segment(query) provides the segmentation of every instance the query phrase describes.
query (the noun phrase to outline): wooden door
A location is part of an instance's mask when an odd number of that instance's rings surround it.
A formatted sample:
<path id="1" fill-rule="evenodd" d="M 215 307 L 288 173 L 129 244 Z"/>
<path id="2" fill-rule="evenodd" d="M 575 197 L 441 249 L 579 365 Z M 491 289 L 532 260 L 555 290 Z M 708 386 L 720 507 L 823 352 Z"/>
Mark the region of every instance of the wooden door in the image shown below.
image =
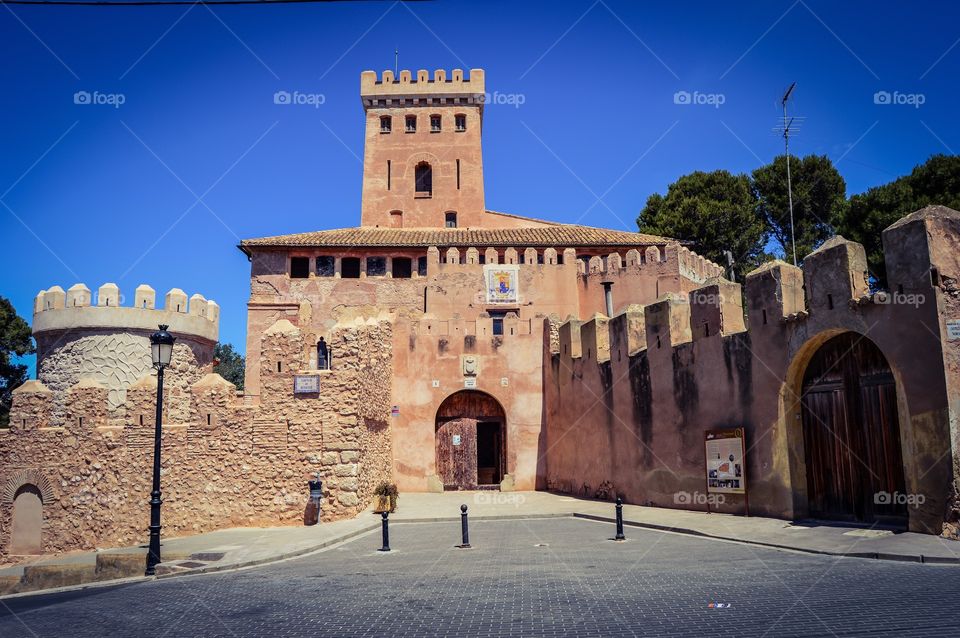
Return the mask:
<path id="1" fill-rule="evenodd" d="M 461 417 L 442 421 L 437 429 L 436 436 L 437 470 L 446 490 L 477 489 L 477 420 L 469 417 Z"/>
<path id="2" fill-rule="evenodd" d="M 830 340 L 815 354 L 806 371 L 801 405 L 807 474 L 809 511 L 812 517 L 863 521 L 906 522 L 907 511 L 894 378 L 881 352 L 871 341 L 859 335 L 846 333 Z"/>

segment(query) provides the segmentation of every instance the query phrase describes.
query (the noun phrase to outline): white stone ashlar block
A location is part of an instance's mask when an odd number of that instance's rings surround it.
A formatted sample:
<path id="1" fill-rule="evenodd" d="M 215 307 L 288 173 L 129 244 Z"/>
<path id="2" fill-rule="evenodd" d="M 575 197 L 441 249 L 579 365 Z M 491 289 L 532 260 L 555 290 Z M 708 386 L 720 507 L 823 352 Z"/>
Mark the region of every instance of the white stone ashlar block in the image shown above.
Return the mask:
<path id="1" fill-rule="evenodd" d="M 189 314 L 195 316 L 205 317 L 207 310 L 207 301 L 205 297 L 198 293 L 196 293 L 190 297 L 189 304 Z"/>
<path id="2" fill-rule="evenodd" d="M 173 288 L 166 293 L 165 300 L 165 310 L 172 312 L 187 313 L 187 296 L 185 292 L 178 288 Z"/>
<path id="3" fill-rule="evenodd" d="M 142 309 L 154 309 L 155 307 L 156 292 L 152 287 L 146 284 L 140 284 L 135 291 L 135 307 Z"/>
<path id="4" fill-rule="evenodd" d="M 63 309 L 65 306 L 65 293 L 61 287 L 55 285 L 48 289 L 44 294 L 44 309 L 47 310 Z"/>
<path id="5" fill-rule="evenodd" d="M 91 302 L 91 290 L 84 284 L 80 283 L 76 283 L 67 290 L 66 297 L 66 307 L 83 307 L 90 306 Z"/>
<path id="6" fill-rule="evenodd" d="M 104 283 L 98 290 L 97 306 L 116 307 L 120 305 L 120 294 L 119 287 L 114 283 Z"/>
<path id="7" fill-rule="evenodd" d="M 216 323 L 219 321 L 220 311 L 220 307 L 218 303 L 213 300 L 207 300 L 207 312 L 206 316 L 209 321 Z"/>

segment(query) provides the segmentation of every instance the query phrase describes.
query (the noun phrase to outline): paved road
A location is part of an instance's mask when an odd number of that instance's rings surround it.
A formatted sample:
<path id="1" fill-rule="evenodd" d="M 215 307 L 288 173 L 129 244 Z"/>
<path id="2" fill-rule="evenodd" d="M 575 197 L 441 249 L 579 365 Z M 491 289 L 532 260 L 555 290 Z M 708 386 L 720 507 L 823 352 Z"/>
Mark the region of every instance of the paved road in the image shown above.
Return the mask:
<path id="1" fill-rule="evenodd" d="M 0 607 L 0 637 L 89 636 L 478 636 L 784 636 L 936 636 L 953 635 L 960 624 L 960 569 L 955 567 L 824 557 L 627 528 L 628 542 L 613 543 L 611 525 L 572 519 L 537 520 L 475 522 L 471 527 L 472 550 L 454 549 L 459 539 L 459 523 L 396 524 L 391 528 L 392 553 L 378 553 L 379 535 L 369 535 L 312 556 L 248 570 L 6 600 Z"/>

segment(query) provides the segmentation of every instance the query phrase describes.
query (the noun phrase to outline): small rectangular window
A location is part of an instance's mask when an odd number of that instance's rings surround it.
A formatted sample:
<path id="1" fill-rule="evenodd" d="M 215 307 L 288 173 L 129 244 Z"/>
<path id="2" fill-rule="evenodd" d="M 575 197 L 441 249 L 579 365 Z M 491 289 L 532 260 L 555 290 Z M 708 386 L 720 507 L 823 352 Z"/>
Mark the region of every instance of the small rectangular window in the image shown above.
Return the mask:
<path id="1" fill-rule="evenodd" d="M 419 256 L 417 262 L 417 271 L 419 276 L 425 277 L 427 274 L 427 256 Z"/>
<path id="2" fill-rule="evenodd" d="M 335 257 L 331 256 L 318 256 L 316 259 L 316 274 L 320 277 L 333 277 L 335 273 Z"/>
<path id="3" fill-rule="evenodd" d="M 308 278 L 310 270 L 310 259 L 307 257 L 291 257 L 290 264 L 290 278 Z"/>
<path id="4" fill-rule="evenodd" d="M 405 119 L 405 133 L 416 133 L 416 115 L 408 115 Z"/>
<path id="5" fill-rule="evenodd" d="M 405 257 L 394 257 L 392 260 L 392 274 L 393 278 L 410 278 L 412 271 L 412 259 Z"/>
<path id="6" fill-rule="evenodd" d="M 366 257 L 366 270 L 367 276 L 385 276 L 386 272 L 386 258 L 378 256 L 376 257 Z"/>
<path id="7" fill-rule="evenodd" d="M 431 132 L 441 132 L 441 115 L 430 115 L 430 128 Z"/>
<path id="8" fill-rule="evenodd" d="M 457 228 L 457 212 L 446 212 L 445 215 L 445 228 Z"/>
<path id="9" fill-rule="evenodd" d="M 380 133 L 390 133 L 392 128 L 392 118 L 389 116 L 382 116 L 380 119 Z"/>
<path id="10" fill-rule="evenodd" d="M 455 115 L 455 130 L 458 132 L 464 132 L 466 129 L 466 116 L 462 114 Z"/>
<path id="11" fill-rule="evenodd" d="M 493 336 L 502 336 L 504 333 L 504 319 L 506 315 L 506 311 L 491 311 L 489 314 L 493 321 L 492 320 Z"/>
<path id="12" fill-rule="evenodd" d="M 341 278 L 360 278 L 360 258 L 354 257 L 345 257 L 341 259 Z"/>

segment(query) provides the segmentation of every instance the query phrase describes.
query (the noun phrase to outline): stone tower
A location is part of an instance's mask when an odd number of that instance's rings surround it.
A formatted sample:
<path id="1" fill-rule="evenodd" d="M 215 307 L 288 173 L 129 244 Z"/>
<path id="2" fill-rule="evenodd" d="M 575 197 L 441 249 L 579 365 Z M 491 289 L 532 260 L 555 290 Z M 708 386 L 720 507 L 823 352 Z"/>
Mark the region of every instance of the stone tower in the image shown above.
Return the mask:
<path id="1" fill-rule="evenodd" d="M 387 227 L 475 227 L 480 225 L 484 207 L 481 137 L 484 94 L 484 75 L 481 69 L 471 69 L 467 78 L 462 70 L 454 69 L 449 76 L 444 70 L 435 70 L 431 79 L 427 70 L 418 70 L 415 76 L 408 70 L 401 70 L 397 79 L 392 71 L 384 71 L 380 79 L 373 70 L 361 73 L 361 96 L 366 116 L 361 225 Z"/>
<path id="2" fill-rule="evenodd" d="M 160 324 L 166 324 L 177 339 L 168 377 L 167 415 L 176 420 L 186 418 L 187 404 L 180 400 L 189 396 L 185 388 L 200 379 L 212 361 L 214 348 L 218 338 L 219 305 L 197 293 L 188 299 L 182 290 L 173 288 L 164 296 L 165 308 L 157 307 L 155 290 L 147 285 L 137 286 L 133 304 L 125 307 L 119 289 L 113 282 L 102 285 L 94 296 L 86 285 L 79 283 L 64 291 L 59 285 L 40 292 L 34 301 L 33 334 L 37 344 L 37 379 L 54 393 L 53 423 L 61 426 L 65 414 L 68 390 L 83 380 L 98 384 L 108 390 L 107 400 L 108 418 L 123 421 L 127 387 L 153 373 L 149 337 Z"/>

